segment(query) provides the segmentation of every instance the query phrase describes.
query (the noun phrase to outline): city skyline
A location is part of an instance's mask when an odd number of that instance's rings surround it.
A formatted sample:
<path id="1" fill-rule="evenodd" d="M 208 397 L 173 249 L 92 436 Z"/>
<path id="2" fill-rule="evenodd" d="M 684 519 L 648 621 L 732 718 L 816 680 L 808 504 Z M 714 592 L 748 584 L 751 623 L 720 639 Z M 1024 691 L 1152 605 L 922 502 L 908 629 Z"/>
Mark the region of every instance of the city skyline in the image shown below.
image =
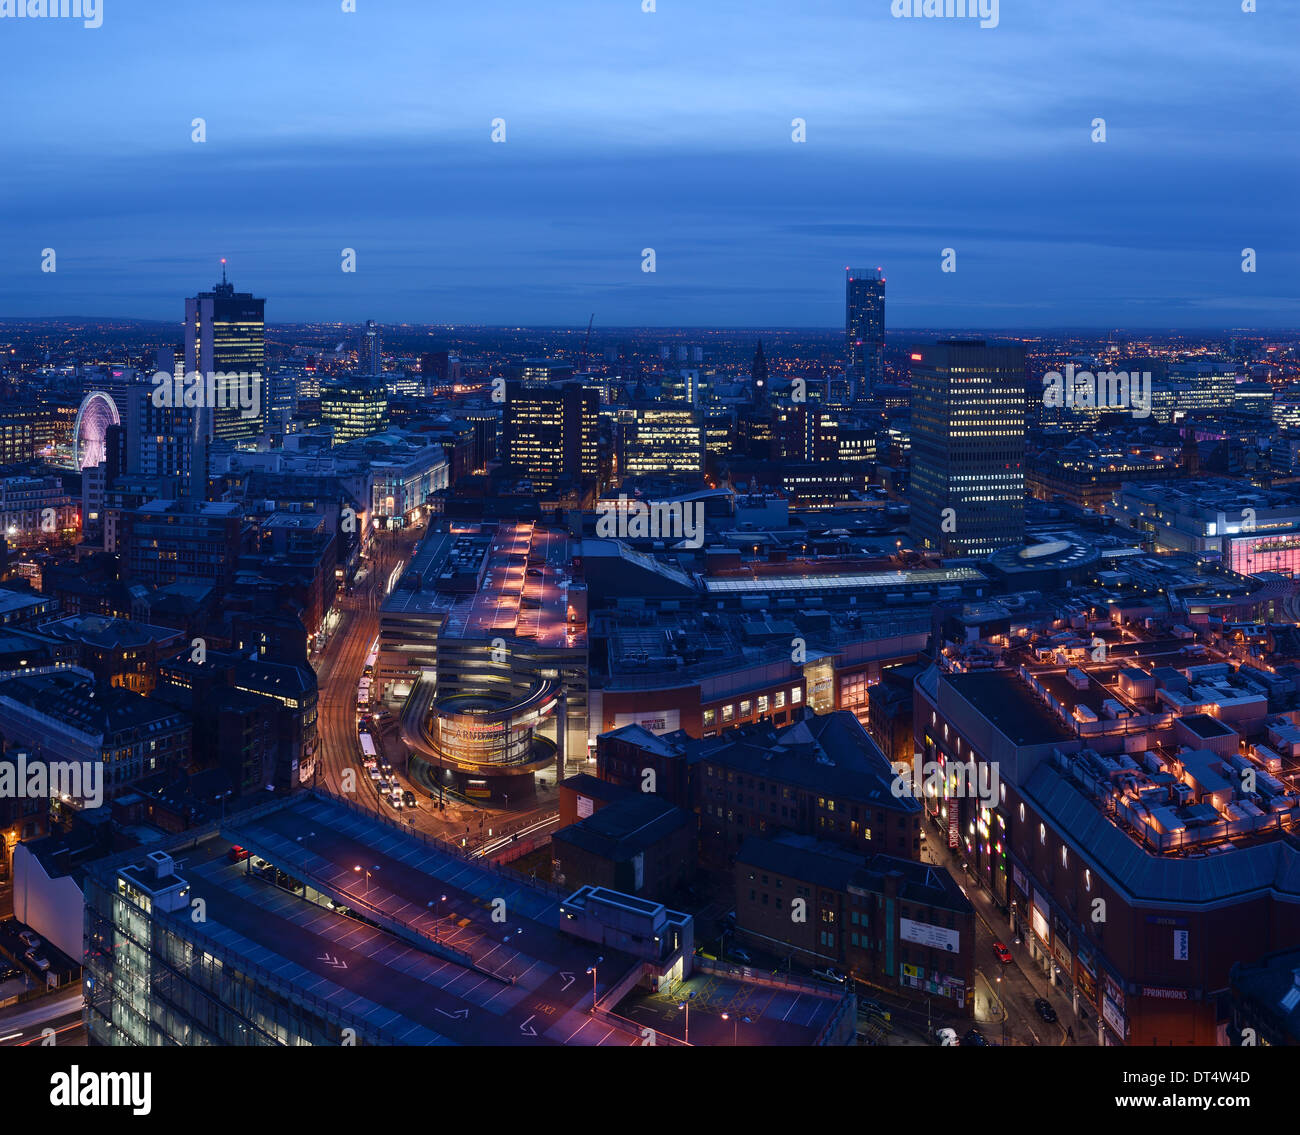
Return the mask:
<path id="1" fill-rule="evenodd" d="M 1300 292 L 1294 221 L 1285 187 L 1297 179 L 1284 46 L 1298 25 L 1294 13 L 1196 10 L 1172 0 L 1133 11 L 1116 0 L 1073 22 L 1038 11 L 1004 12 L 993 29 L 972 21 L 893 19 L 889 5 L 818 4 L 796 15 L 772 1 L 694 10 L 588 1 L 559 8 L 513 3 L 505 20 L 422 7 L 266 11 L 240 2 L 183 61 L 149 49 L 187 34 L 181 12 L 108 10 L 94 31 L 46 20 L 7 26 L 32 47 L 9 61 L 9 85 L 38 95 L 9 130 L 15 173 L 0 190 L 0 311 L 6 316 L 167 318 L 172 295 L 194 294 L 222 255 L 242 281 L 279 300 L 273 322 L 374 317 L 392 322 L 578 326 L 591 310 L 607 326 L 835 326 L 842 299 L 835 276 L 847 262 L 886 267 L 894 327 L 1285 326 Z M 1058 81 L 1057 58 L 1088 60 L 1084 82 Z M 57 272 L 40 273 L 43 249 L 57 251 Z M 355 249 L 357 272 L 340 272 L 342 249 Z M 1242 249 L 1256 250 L 1257 272 L 1241 272 Z M 711 58 L 691 48 L 717 42 L 728 52 Z M 957 272 L 941 271 L 943 249 L 955 250 Z M 655 273 L 641 271 L 646 248 L 656 250 Z M 428 53 L 398 46 L 423 41 L 442 46 Z M 93 100 L 90 76 L 114 98 Z M 258 38 L 236 33 L 255 19 Z M 1106 142 L 1091 140 L 1104 118 Z"/>
<path id="2" fill-rule="evenodd" d="M 0 198 L 0 1044 L 54 1060 L 47 1103 L 190 1116 L 195 1078 L 167 1073 L 181 1047 L 220 1073 L 220 1048 L 355 1048 L 356 1071 L 403 1066 L 393 1049 L 602 1047 L 872 1048 L 854 1061 L 913 1076 L 931 1047 L 998 1047 L 1032 1079 L 1030 1114 L 1055 1118 L 1069 1088 L 1094 1114 L 1252 1108 L 1286 1092 L 1261 1049 L 1300 1046 L 1300 281 L 1294 60 L 1300 14 L 1272 0 L 1100 0 L 1071 7 L 1004 0 L 514 0 L 469 7 L 404 0 L 169 6 L 119 0 L 0 0 L 0 53 L 11 110 Z M 1042 1075 L 1085 1048 L 1083 1078 Z M 1164 1070 L 1138 1071 L 1146 1047 L 1178 1054 Z"/>

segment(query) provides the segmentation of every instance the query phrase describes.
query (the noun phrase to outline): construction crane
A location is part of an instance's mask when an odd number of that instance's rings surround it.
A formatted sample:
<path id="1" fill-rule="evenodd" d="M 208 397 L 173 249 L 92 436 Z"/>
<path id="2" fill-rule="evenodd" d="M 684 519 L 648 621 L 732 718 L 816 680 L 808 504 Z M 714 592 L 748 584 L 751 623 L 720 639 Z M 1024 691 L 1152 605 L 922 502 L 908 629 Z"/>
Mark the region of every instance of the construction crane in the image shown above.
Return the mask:
<path id="1" fill-rule="evenodd" d="M 580 365 L 578 369 L 578 373 L 585 373 L 590 341 L 591 333 L 594 322 L 594 313 L 592 313 L 587 331 Z"/>

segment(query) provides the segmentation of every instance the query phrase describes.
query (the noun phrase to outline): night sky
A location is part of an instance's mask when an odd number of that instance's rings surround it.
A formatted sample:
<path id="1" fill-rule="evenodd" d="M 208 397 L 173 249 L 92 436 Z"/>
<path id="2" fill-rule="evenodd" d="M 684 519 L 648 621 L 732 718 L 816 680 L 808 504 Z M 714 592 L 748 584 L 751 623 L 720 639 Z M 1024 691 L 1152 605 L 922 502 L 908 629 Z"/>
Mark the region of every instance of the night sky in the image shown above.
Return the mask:
<path id="1" fill-rule="evenodd" d="M 486 3 L 359 0 L 350 14 L 336 0 L 102 0 L 102 28 L 62 19 L 0 19 L 4 173 L 0 177 L 0 316 L 109 315 L 180 320 L 183 296 L 211 286 L 226 255 L 234 284 L 268 298 L 268 321 L 328 319 L 499 324 L 623 325 L 842 326 L 845 265 L 886 268 L 889 327 L 1295 327 L 1300 281 L 1295 43 L 1300 42 L 1300 4 L 1260 0 L 1258 14 L 1241 13 L 1239 0 L 1002 0 L 996 29 L 969 19 L 893 19 L 888 0 L 663 0 L 648 14 L 637 0 L 502 0 Z M 342 248 L 356 249 L 357 273 L 340 272 Z M 40 272 L 43 248 L 57 250 L 57 273 Z M 943 248 L 956 249 L 957 273 L 939 271 Z M 193 117 L 206 118 L 207 143 L 191 142 Z M 807 143 L 791 142 L 792 118 L 806 119 Z M 1245 246 L 1257 250 L 1258 272 L 1240 271 Z M 1093 118 L 1105 117 L 1107 142 L 1091 142 Z M 657 272 L 641 272 L 641 250 L 655 249 Z M 490 141 L 495 117 L 506 119 L 506 143 Z"/>

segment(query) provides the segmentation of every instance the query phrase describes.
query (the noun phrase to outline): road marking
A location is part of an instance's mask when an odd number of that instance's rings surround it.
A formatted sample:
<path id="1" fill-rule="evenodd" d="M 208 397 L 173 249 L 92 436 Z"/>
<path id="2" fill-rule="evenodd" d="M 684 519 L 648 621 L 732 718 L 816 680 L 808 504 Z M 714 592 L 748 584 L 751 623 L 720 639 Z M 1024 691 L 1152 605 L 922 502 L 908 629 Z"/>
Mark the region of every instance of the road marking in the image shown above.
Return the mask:
<path id="1" fill-rule="evenodd" d="M 446 1016 L 452 1019 L 468 1019 L 469 1013 L 469 1009 L 462 1009 L 450 1013 L 440 1009 L 435 1010 L 440 1014 Z"/>
<path id="2" fill-rule="evenodd" d="M 530 1022 L 535 1019 L 535 1014 L 530 1016 L 520 1025 L 520 1030 L 523 1035 L 530 1037 L 535 1037 L 538 1035 L 535 1028 L 530 1027 Z"/>
<path id="3" fill-rule="evenodd" d="M 559 976 L 565 981 L 562 987 L 562 992 L 566 991 L 573 984 L 576 979 L 575 974 L 568 972 L 561 972 Z"/>
<path id="4" fill-rule="evenodd" d="M 344 960 L 335 958 L 328 953 L 320 956 L 317 960 L 321 960 L 328 966 L 333 968 L 348 969 L 347 964 Z"/>

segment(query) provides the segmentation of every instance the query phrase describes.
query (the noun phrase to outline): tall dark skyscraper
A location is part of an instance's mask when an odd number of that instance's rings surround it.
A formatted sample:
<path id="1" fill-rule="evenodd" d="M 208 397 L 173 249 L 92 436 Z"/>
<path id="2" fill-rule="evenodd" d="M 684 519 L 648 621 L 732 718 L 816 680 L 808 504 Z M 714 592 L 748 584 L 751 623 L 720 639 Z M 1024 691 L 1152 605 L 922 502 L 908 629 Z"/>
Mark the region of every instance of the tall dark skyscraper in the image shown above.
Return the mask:
<path id="1" fill-rule="evenodd" d="M 209 292 L 185 300 L 185 374 L 197 372 L 205 377 L 211 373 L 256 375 L 258 412 L 254 415 L 246 414 L 239 406 L 205 407 L 202 416 L 206 421 L 203 440 L 218 438 L 234 441 L 256 438 L 266 431 L 266 398 L 262 396 L 265 373 L 265 299 L 255 297 L 250 293 L 237 293 L 227 279 L 223 260 L 222 281 Z"/>
<path id="2" fill-rule="evenodd" d="M 854 386 L 853 396 L 856 401 L 864 400 L 882 384 L 884 379 L 883 363 L 885 328 L 885 280 L 882 269 L 856 269 L 846 268 L 846 334 L 849 376 Z"/>
<path id="3" fill-rule="evenodd" d="M 753 402 L 757 405 L 765 405 L 768 399 L 769 381 L 768 366 L 763 351 L 761 340 L 758 342 L 751 370 L 752 385 L 751 394 Z"/>
<path id="4" fill-rule="evenodd" d="M 359 349 L 358 369 L 361 374 L 373 376 L 382 373 L 382 354 L 379 324 L 373 320 L 368 320 L 362 333 Z"/>
<path id="5" fill-rule="evenodd" d="M 913 547 L 946 555 L 980 554 L 1022 541 L 1024 531 L 1025 351 L 1022 345 L 989 346 L 984 340 L 949 340 L 912 351 L 910 529 Z"/>

